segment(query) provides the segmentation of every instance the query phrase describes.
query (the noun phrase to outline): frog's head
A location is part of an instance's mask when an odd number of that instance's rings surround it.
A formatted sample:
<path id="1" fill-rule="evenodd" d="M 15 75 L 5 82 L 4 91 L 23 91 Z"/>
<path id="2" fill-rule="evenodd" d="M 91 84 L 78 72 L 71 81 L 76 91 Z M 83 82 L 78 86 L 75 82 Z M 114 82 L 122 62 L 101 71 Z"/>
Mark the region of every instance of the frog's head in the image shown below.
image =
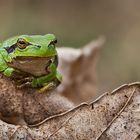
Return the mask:
<path id="1" fill-rule="evenodd" d="M 55 45 L 57 42 L 56 37 L 52 34 L 47 34 L 43 36 L 41 35 L 30 35 L 32 36 L 27 35 L 23 35 L 14 37 L 7 40 L 2 43 L 3 48 L 5 48 L 9 55 L 12 59 L 12 63 L 9 63 L 9 65 L 11 65 L 16 68 L 21 69 L 26 72 L 29 72 L 35 75 L 40 75 L 45 74 L 45 68 L 51 63 L 55 63 L 57 68 L 58 61 L 57 54 L 57 52 L 55 46 Z M 35 71 L 37 72 L 34 72 Z"/>
<path id="2" fill-rule="evenodd" d="M 3 42 L 3 46 L 12 57 L 23 56 L 36 56 L 40 57 L 47 56 L 53 56 L 57 54 L 56 50 L 55 45 L 57 42 L 56 37 L 52 34 L 48 34 L 43 36 L 41 35 L 31 35 L 33 36 L 25 35 L 17 36 L 9 39 Z"/>

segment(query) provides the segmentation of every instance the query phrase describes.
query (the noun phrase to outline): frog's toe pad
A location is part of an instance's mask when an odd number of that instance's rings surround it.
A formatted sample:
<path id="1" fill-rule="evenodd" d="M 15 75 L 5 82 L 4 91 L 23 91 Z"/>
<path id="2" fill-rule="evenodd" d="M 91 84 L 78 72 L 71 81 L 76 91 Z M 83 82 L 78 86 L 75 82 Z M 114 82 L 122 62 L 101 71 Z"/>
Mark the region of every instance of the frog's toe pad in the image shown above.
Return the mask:
<path id="1" fill-rule="evenodd" d="M 56 84 L 52 82 L 48 84 L 47 84 L 40 89 L 39 92 L 40 93 L 45 93 L 43 92 L 51 90 L 55 88 L 56 88 Z"/>

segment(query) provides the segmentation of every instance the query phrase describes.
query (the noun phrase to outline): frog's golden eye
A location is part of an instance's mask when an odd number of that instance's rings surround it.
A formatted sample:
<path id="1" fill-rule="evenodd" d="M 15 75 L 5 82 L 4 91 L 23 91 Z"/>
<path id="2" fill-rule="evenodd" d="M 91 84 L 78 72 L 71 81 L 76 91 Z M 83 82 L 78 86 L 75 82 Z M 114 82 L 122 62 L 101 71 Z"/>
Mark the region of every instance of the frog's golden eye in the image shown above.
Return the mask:
<path id="1" fill-rule="evenodd" d="M 55 44 L 57 43 L 57 39 L 53 41 Z"/>
<path id="2" fill-rule="evenodd" d="M 55 47 L 55 45 L 57 42 L 57 40 L 54 40 L 50 42 L 49 47 Z"/>
<path id="3" fill-rule="evenodd" d="M 20 37 L 17 41 L 17 46 L 21 49 L 25 49 L 29 44 L 25 39 L 21 38 Z"/>

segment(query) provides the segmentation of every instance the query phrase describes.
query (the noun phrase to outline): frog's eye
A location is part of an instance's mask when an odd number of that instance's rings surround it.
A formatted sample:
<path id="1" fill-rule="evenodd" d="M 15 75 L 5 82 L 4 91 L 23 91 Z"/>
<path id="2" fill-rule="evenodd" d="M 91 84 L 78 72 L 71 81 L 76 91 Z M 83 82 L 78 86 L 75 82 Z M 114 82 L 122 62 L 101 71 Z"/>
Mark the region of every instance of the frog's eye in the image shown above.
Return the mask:
<path id="1" fill-rule="evenodd" d="M 57 40 L 54 40 L 50 42 L 49 47 L 55 47 L 55 45 L 57 42 Z"/>
<path id="2" fill-rule="evenodd" d="M 53 41 L 55 44 L 57 43 L 57 39 Z"/>
<path id="3" fill-rule="evenodd" d="M 17 41 L 17 46 L 21 49 L 25 49 L 29 44 L 25 39 L 21 38 L 20 37 Z"/>

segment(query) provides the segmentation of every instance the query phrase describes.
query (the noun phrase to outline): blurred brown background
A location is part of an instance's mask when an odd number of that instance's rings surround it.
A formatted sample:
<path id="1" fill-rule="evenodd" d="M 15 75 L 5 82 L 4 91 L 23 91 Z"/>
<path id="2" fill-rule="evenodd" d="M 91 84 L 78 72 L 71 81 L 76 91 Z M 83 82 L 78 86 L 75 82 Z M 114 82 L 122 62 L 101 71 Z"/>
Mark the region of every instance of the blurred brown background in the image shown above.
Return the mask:
<path id="1" fill-rule="evenodd" d="M 110 89 L 116 88 L 118 86 L 124 83 L 130 83 L 128 82 L 138 81 L 140 77 L 140 67 L 139 63 L 140 55 L 139 56 L 140 48 L 139 46 L 140 42 L 140 0 L 124 0 L 120 1 L 114 0 L 54 0 L 6 0 L 4 1 L 0 0 L 0 40 L 3 40 L 11 36 L 22 34 L 39 34 L 54 33 L 57 37 L 59 42 L 58 45 L 59 46 L 81 47 L 93 39 L 95 39 L 100 35 L 104 35 L 106 38 L 106 43 L 101 51 L 100 56 L 98 63 L 97 69 L 98 79 L 98 92 L 104 92 Z"/>

